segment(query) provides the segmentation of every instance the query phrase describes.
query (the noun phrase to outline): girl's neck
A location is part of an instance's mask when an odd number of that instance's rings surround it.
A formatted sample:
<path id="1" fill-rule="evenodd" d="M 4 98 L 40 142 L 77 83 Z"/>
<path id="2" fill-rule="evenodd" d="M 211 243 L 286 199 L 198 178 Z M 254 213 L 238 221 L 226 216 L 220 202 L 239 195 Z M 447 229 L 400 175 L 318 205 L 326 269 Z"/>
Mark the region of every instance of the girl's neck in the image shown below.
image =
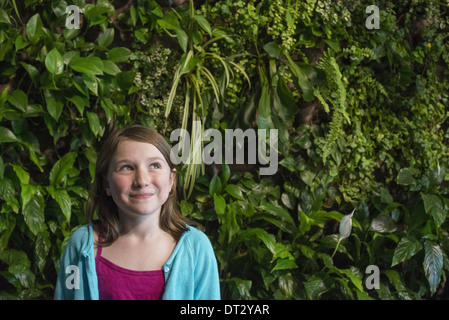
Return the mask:
<path id="1" fill-rule="evenodd" d="M 120 217 L 120 237 L 127 237 L 139 239 L 143 240 L 151 237 L 160 235 L 164 231 L 160 228 L 159 219 L 159 214 L 152 215 L 150 216 L 132 217 L 128 215 L 123 215 L 123 213 Z"/>

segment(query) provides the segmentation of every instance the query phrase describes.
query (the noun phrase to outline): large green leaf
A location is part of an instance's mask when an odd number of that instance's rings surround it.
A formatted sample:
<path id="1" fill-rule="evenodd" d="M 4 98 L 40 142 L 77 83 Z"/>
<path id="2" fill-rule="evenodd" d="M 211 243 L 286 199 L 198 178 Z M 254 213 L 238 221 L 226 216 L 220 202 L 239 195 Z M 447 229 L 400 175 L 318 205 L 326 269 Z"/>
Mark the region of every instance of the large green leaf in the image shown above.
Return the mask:
<path id="1" fill-rule="evenodd" d="M 128 60 L 132 52 L 128 48 L 122 47 L 116 47 L 112 49 L 107 53 L 107 59 L 113 62 L 123 62 Z"/>
<path id="2" fill-rule="evenodd" d="M 406 186 L 415 184 L 416 182 L 416 180 L 414 179 L 412 171 L 407 168 L 402 168 L 399 172 L 398 174 L 397 181 L 398 184 Z"/>
<path id="3" fill-rule="evenodd" d="M 91 56 L 89 57 L 74 57 L 74 58 L 70 60 L 69 66 L 74 70 L 79 72 L 84 73 L 95 75 L 102 75 L 103 73 L 103 63 L 101 59 L 97 57 Z"/>
<path id="4" fill-rule="evenodd" d="M 44 210 L 45 206 L 45 200 L 41 193 L 41 192 L 37 191 L 31 199 L 24 205 L 22 209 L 22 213 L 24 217 L 25 222 L 31 231 L 35 235 L 42 229 L 45 224 Z"/>
<path id="5" fill-rule="evenodd" d="M 101 126 L 99 118 L 97 114 L 92 112 L 87 112 L 86 114 L 88 119 L 89 125 L 92 132 L 95 136 L 99 136 L 102 133 L 103 129 Z"/>
<path id="6" fill-rule="evenodd" d="M 445 221 L 446 217 L 446 212 L 444 209 L 444 205 L 442 201 L 439 196 L 435 195 L 421 194 L 422 199 L 424 203 L 425 210 L 428 215 L 432 216 L 435 222 L 439 225 L 440 225 Z"/>
<path id="7" fill-rule="evenodd" d="M 59 205 L 62 211 L 68 222 L 70 222 L 71 214 L 71 206 L 72 204 L 71 199 L 68 193 L 65 189 L 55 189 L 53 195 L 55 200 Z"/>
<path id="8" fill-rule="evenodd" d="M 293 61 L 289 55 L 286 55 L 289 67 L 303 93 L 303 98 L 306 102 L 310 102 L 314 99 L 314 95 L 313 88 L 309 80 L 308 80 L 306 72 L 297 64 Z"/>
<path id="9" fill-rule="evenodd" d="M 195 15 L 194 18 L 198 24 L 199 24 L 202 29 L 210 35 L 212 35 L 212 29 L 210 24 L 204 16 L 199 15 Z"/>
<path id="10" fill-rule="evenodd" d="M 33 43 L 37 43 L 37 42 L 42 35 L 43 33 L 43 25 L 39 13 L 36 13 L 29 19 L 27 24 L 26 27 L 27 38 Z"/>
<path id="11" fill-rule="evenodd" d="M 220 180 L 218 176 L 215 173 L 213 177 L 211 180 L 209 187 L 209 193 L 211 197 L 215 194 L 219 195 L 220 194 L 221 194 L 222 189 L 222 185 Z"/>
<path id="12" fill-rule="evenodd" d="M 403 237 L 398 244 L 394 252 L 394 253 L 391 266 L 394 266 L 400 263 L 409 259 L 417 253 L 422 249 L 422 246 L 420 242 L 412 235 L 409 236 Z"/>
<path id="13" fill-rule="evenodd" d="M 53 118 L 54 120 L 58 121 L 60 117 L 63 110 L 64 105 L 61 101 L 57 100 L 50 93 L 45 95 L 45 100 L 47 105 L 47 109 L 49 113 Z"/>
<path id="14" fill-rule="evenodd" d="M 240 187 L 240 186 L 233 184 L 228 184 L 227 186 L 226 184 L 225 191 L 228 193 L 233 197 L 236 199 L 240 200 L 244 200 L 242 190 Z"/>
<path id="15" fill-rule="evenodd" d="M 0 143 L 11 142 L 17 142 L 18 140 L 16 136 L 13 132 L 6 128 L 2 127 L 0 127 Z"/>
<path id="16" fill-rule="evenodd" d="M 248 240 L 257 238 L 263 242 L 270 252 L 274 255 L 276 252 L 276 241 L 275 236 L 260 228 L 250 228 L 252 229 L 245 230 L 240 233 L 239 238 L 244 241 L 248 241 Z"/>
<path id="17" fill-rule="evenodd" d="M 51 170 L 50 175 L 50 185 L 56 187 L 63 183 L 63 182 L 67 175 L 69 171 L 73 166 L 75 162 L 77 155 L 75 152 L 70 152 L 65 154 L 62 158 L 57 161 Z"/>
<path id="18" fill-rule="evenodd" d="M 218 215 L 226 213 L 225 212 L 226 206 L 226 202 L 224 198 L 220 195 L 218 195 L 215 193 L 213 194 L 214 204 L 215 208 Z"/>
<path id="19" fill-rule="evenodd" d="M 425 274 L 428 280 L 430 288 L 431 294 L 434 294 L 440 282 L 440 279 L 443 266 L 443 254 L 441 249 L 439 245 L 430 240 L 426 240 L 424 244 L 425 254 L 423 265 Z"/>
<path id="20" fill-rule="evenodd" d="M 382 233 L 387 233 L 394 232 L 397 228 L 395 221 L 393 220 L 389 214 L 385 213 L 381 213 L 376 217 L 372 220 L 370 227 L 371 230 Z"/>
<path id="21" fill-rule="evenodd" d="M 295 223 L 289 212 L 284 208 L 280 206 L 269 203 L 265 203 L 260 205 L 259 208 L 260 209 L 274 216 L 281 221 L 285 222 L 295 227 Z"/>
<path id="22" fill-rule="evenodd" d="M 47 69 L 49 72 L 57 75 L 62 73 L 64 69 L 64 60 L 60 52 L 55 48 L 53 48 L 47 55 L 45 60 L 45 64 Z"/>
<path id="23" fill-rule="evenodd" d="M 25 112 L 28 105 L 28 98 L 26 94 L 21 90 L 14 90 L 9 96 L 8 94 L 7 101 L 10 103 L 18 109 Z"/>

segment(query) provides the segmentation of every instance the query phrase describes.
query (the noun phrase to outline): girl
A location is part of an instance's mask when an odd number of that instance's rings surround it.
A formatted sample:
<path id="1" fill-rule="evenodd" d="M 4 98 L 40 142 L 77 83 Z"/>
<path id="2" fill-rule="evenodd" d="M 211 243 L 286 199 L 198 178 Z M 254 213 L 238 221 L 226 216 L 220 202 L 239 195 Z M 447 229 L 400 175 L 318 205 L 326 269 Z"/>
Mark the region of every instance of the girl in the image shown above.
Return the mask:
<path id="1" fill-rule="evenodd" d="M 98 156 L 92 194 L 87 202 L 87 213 L 90 223 L 77 229 L 70 238 L 62 258 L 55 293 L 55 299 L 210 299 L 220 299 L 218 270 L 216 259 L 210 242 L 206 235 L 192 226 L 188 226 L 185 219 L 175 207 L 176 195 L 176 169 L 170 159 L 170 147 L 163 137 L 155 131 L 142 126 L 132 126 L 114 132 L 107 138 Z M 98 217 L 98 221 L 94 222 L 94 212 Z"/>

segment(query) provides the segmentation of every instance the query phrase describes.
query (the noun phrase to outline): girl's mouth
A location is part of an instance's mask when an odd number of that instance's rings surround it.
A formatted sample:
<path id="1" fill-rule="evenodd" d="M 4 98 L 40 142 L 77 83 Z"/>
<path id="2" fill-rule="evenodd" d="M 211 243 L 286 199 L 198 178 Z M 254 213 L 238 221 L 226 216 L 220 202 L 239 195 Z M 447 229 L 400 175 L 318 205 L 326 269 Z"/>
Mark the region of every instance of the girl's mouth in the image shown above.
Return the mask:
<path id="1" fill-rule="evenodd" d="M 140 193 L 136 194 L 131 194 L 130 197 L 137 199 L 147 199 L 153 196 L 155 194 L 151 193 Z"/>

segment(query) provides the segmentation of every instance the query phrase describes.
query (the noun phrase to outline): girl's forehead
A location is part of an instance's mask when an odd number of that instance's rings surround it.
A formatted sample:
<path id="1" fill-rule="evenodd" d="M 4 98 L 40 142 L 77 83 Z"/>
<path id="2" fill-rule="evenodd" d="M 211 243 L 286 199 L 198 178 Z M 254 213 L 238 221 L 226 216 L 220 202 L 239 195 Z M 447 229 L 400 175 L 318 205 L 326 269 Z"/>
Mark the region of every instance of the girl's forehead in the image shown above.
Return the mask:
<path id="1" fill-rule="evenodd" d="M 124 156 L 134 158 L 139 158 L 143 156 L 158 156 L 165 160 L 165 158 L 159 149 L 154 145 L 150 143 L 137 141 L 128 139 L 122 141 L 118 144 L 114 153 L 113 158 Z"/>

